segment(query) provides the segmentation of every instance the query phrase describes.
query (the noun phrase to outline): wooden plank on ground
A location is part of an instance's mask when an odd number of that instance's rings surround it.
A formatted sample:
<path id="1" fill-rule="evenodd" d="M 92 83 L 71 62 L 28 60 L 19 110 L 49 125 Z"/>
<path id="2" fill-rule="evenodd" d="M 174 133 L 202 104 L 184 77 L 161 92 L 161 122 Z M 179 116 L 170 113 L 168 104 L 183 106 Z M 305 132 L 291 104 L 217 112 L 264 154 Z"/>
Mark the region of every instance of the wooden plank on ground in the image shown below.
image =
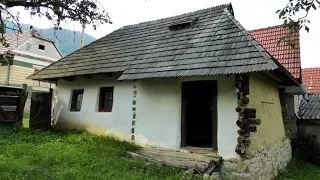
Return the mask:
<path id="1" fill-rule="evenodd" d="M 210 152 L 211 153 L 205 153 L 201 154 L 193 153 L 181 152 L 166 150 L 154 149 L 150 148 L 152 149 L 145 148 L 147 149 L 141 149 L 137 151 L 133 152 L 127 152 L 127 154 L 135 158 L 144 160 L 145 161 L 151 162 L 159 164 L 164 164 L 185 169 L 195 168 L 203 172 L 207 170 L 208 167 L 213 167 L 213 165 L 219 167 L 221 167 L 220 166 L 222 162 L 222 158 L 218 155 L 214 155 Z"/>

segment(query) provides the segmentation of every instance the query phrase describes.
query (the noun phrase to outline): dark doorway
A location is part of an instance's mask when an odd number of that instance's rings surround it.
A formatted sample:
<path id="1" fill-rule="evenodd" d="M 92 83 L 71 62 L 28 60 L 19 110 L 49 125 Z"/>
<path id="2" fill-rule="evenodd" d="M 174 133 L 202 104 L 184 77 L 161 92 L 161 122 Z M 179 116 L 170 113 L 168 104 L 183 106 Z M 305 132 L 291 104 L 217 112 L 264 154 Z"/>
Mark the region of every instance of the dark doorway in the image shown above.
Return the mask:
<path id="1" fill-rule="evenodd" d="M 33 129 L 38 129 L 45 128 L 43 129 L 51 128 L 51 120 L 52 106 L 52 102 L 53 88 L 52 90 L 51 87 L 49 92 L 32 92 L 31 104 L 30 115 L 29 127 Z"/>
<path id="2" fill-rule="evenodd" d="M 212 148 L 217 151 L 217 85 L 216 81 L 193 81 L 191 82 L 184 82 L 182 85 L 182 132 L 181 146 L 188 146 Z"/>

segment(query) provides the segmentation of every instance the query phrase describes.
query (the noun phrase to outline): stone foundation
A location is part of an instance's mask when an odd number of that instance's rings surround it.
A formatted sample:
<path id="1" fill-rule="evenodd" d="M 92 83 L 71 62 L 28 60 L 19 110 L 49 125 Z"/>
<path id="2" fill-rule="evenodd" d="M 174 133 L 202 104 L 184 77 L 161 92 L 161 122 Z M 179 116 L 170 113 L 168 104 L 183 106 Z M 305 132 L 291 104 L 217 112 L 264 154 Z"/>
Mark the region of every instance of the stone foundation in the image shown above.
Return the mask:
<path id="1" fill-rule="evenodd" d="M 211 176 L 211 179 L 218 179 L 222 179 L 231 178 L 235 180 L 269 180 L 273 178 L 278 175 L 278 170 L 284 168 L 291 159 L 292 155 L 292 151 L 291 147 L 290 140 L 286 138 L 279 142 L 271 143 L 272 146 L 267 147 L 255 153 L 248 159 L 235 159 L 225 160 L 223 167 L 219 176 L 221 178 L 217 178 L 217 174 L 213 175 L 216 177 Z"/>

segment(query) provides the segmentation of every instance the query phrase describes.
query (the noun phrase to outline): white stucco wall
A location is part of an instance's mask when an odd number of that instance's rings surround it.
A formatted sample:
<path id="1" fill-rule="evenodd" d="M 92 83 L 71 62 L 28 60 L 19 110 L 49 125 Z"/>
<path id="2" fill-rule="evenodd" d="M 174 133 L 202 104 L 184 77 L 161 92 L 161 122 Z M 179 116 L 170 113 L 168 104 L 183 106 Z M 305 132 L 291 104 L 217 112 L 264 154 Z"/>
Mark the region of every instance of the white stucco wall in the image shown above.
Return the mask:
<path id="1" fill-rule="evenodd" d="M 165 79 L 156 79 L 118 82 L 115 78 L 101 78 L 85 79 L 81 78 L 72 82 L 68 82 L 61 80 L 58 81 L 57 90 L 58 103 L 56 107 L 56 113 L 59 114 L 57 125 L 60 126 L 75 128 L 85 128 L 97 133 L 111 133 L 130 140 L 133 115 L 133 87 L 136 86 L 137 93 L 136 98 L 136 118 L 134 127 L 135 129 L 135 142 L 141 145 L 148 145 L 179 150 L 181 138 L 181 85 L 184 81 L 207 80 L 217 80 L 218 88 L 218 153 L 224 157 L 238 157 L 234 151 L 237 143 L 237 132 L 238 128 L 236 125 L 237 114 L 235 108 L 237 105 L 237 99 L 234 84 L 234 77 L 219 76 L 215 77 L 179 78 Z M 110 113 L 103 113 L 97 112 L 99 87 L 114 86 L 114 98 L 113 111 Z M 84 94 L 82 107 L 80 112 L 69 112 L 71 92 L 74 89 L 81 89 L 84 88 Z M 57 113 L 61 107 L 61 111 Z"/>
<path id="2" fill-rule="evenodd" d="M 154 80 L 150 80 L 138 81 L 136 82 L 138 90 L 137 99 L 137 108 L 136 129 L 135 133 L 136 137 L 136 141 L 140 144 L 145 145 L 147 144 L 155 146 L 159 146 L 165 148 L 178 149 L 180 148 L 181 134 L 181 87 L 179 82 L 175 79 L 167 80 L 162 80 L 156 79 Z"/>
<path id="3" fill-rule="evenodd" d="M 61 80 L 58 81 L 56 95 L 58 99 L 55 108 L 55 115 L 59 115 L 56 120 L 57 127 L 85 129 L 98 134 L 109 134 L 116 135 L 122 138 L 129 139 L 131 132 L 131 113 L 129 113 L 132 107 L 132 81 L 118 82 L 115 78 L 99 77 L 101 78 L 89 79 L 85 79 L 81 78 L 72 82 Z M 98 112 L 98 99 L 100 87 L 108 87 L 110 86 L 114 86 L 114 99 L 112 112 Z M 76 89 L 84 89 L 84 92 L 81 110 L 80 112 L 70 112 L 71 92 Z"/>

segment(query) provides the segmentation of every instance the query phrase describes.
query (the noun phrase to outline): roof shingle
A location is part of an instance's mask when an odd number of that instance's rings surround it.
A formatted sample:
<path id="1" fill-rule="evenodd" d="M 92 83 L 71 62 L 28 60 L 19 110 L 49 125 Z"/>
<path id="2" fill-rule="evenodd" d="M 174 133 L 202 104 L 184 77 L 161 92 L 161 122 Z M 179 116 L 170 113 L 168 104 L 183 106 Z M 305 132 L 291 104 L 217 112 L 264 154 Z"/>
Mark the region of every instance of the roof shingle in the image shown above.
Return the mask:
<path id="1" fill-rule="evenodd" d="M 248 31 L 267 51 L 287 69 L 296 79 L 300 79 L 301 77 L 301 71 L 300 48 L 300 37 L 299 32 L 295 33 L 294 33 L 293 37 L 295 42 L 295 46 L 296 47 L 292 48 L 288 46 L 284 43 L 277 45 L 278 40 L 283 37 L 288 35 L 289 31 L 289 30 L 280 25 L 281 26 L 276 26 L 265 28 Z"/>
<path id="2" fill-rule="evenodd" d="M 276 62 L 244 28 L 234 18 L 231 4 L 229 5 L 223 5 L 176 16 L 123 27 L 43 69 L 28 78 L 41 80 L 46 79 L 52 79 L 70 76 L 114 72 L 123 72 L 119 79 L 122 80 L 165 77 L 199 76 L 210 75 L 223 75 L 267 71 L 271 71 L 284 68 Z M 196 18 L 197 20 L 190 27 L 178 30 L 170 31 L 169 26 L 173 23 Z M 289 77 L 293 79 L 289 74 L 284 77 Z"/>
<path id="3" fill-rule="evenodd" d="M 307 92 L 312 93 L 320 93 L 320 67 L 316 67 L 318 68 L 306 68 L 302 69 L 302 83 L 306 85 L 307 87 Z"/>
<path id="4" fill-rule="evenodd" d="M 320 94 L 306 94 L 308 95 L 300 96 L 300 102 L 298 114 L 299 119 L 306 120 L 320 120 Z"/>

